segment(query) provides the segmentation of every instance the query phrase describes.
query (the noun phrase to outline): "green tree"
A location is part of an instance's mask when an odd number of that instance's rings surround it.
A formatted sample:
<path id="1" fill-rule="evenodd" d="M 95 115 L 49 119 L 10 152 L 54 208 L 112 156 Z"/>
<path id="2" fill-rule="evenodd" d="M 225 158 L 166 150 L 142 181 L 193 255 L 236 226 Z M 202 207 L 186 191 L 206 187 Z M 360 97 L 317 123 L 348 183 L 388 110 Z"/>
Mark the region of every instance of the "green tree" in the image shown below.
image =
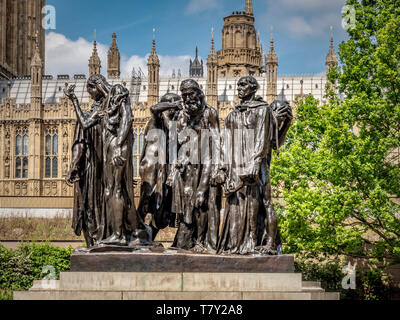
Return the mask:
<path id="1" fill-rule="evenodd" d="M 337 88 L 344 98 L 340 99 L 329 89 L 327 103 L 322 106 L 311 96 L 299 102 L 296 111 L 296 119 L 288 135 L 288 142 L 284 147 L 279 159 L 273 161 L 272 181 L 283 199 L 282 204 L 279 208 L 282 236 L 288 253 L 300 253 L 305 257 L 337 257 L 342 255 L 365 259 L 369 264 L 382 266 L 388 262 L 400 260 L 400 208 L 394 198 L 400 198 L 400 172 L 399 168 L 400 124 L 400 4 L 398 0 L 349 0 L 346 4 L 354 7 L 356 12 L 356 26 L 348 31 L 350 39 L 340 45 L 339 54 L 341 67 L 329 73 L 329 79 L 337 84 Z"/>

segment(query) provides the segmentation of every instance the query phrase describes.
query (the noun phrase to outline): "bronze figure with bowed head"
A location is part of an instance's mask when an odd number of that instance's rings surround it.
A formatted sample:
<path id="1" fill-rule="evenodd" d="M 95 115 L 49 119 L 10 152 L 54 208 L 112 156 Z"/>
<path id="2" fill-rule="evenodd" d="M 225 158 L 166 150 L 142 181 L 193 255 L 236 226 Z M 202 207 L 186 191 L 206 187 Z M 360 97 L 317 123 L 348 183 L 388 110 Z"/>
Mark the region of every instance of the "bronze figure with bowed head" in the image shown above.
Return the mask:
<path id="1" fill-rule="evenodd" d="M 172 190 L 166 183 L 170 168 L 169 150 L 176 142 L 176 120 L 182 108 L 180 95 L 168 93 L 160 99 L 160 103 L 151 107 L 152 117 L 148 123 L 145 130 L 144 144 L 140 162 L 141 191 L 140 202 L 137 210 L 144 221 L 146 216 L 149 213 L 152 217 L 150 225 L 152 229 L 152 238 L 154 240 L 159 231 L 169 226 L 176 227 L 176 215 L 171 212 L 172 198 Z"/>
<path id="2" fill-rule="evenodd" d="M 180 89 L 184 106 L 177 119 L 178 145 L 178 155 L 174 165 L 171 170 L 167 182 L 172 188 L 172 211 L 178 215 L 179 227 L 172 247 L 188 250 L 194 250 L 198 252 L 215 252 L 217 246 L 221 204 L 221 188 L 215 182 L 213 178 L 217 167 L 214 160 L 219 156 L 219 130 L 218 111 L 205 103 L 205 95 L 196 81 L 190 79 L 182 82 Z"/>
<path id="3" fill-rule="evenodd" d="M 268 105 L 262 98 L 255 95 L 259 87 L 257 80 L 251 76 L 241 77 L 238 83 L 238 94 L 240 102 L 225 120 L 225 129 L 222 135 L 221 160 L 217 181 L 224 184 L 226 195 L 226 206 L 222 229 L 222 234 L 218 247 L 218 252 L 226 254 L 248 254 L 257 253 L 273 255 L 279 253 L 280 241 L 276 213 L 273 206 L 271 193 L 270 170 L 273 149 L 278 150 L 284 140 L 292 119 L 291 108 L 289 104 L 276 101 L 272 105 Z"/>

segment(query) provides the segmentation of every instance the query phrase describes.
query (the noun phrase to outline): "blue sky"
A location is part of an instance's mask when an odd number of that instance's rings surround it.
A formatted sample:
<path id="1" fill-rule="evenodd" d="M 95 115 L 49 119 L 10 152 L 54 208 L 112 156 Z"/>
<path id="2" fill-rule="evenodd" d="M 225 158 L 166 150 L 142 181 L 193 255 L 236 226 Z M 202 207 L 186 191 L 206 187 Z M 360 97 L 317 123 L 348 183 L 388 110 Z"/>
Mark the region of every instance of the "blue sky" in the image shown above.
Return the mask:
<path id="1" fill-rule="evenodd" d="M 151 49 L 152 29 L 156 28 L 157 51 L 161 59 L 161 73 L 165 75 L 172 73 L 172 69 L 181 69 L 185 76 L 188 72 L 188 60 L 194 55 L 195 47 L 199 47 L 199 54 L 205 61 L 210 49 L 210 29 L 214 26 L 217 51 L 221 46 L 221 32 L 223 25 L 223 18 L 235 11 L 244 11 L 245 0 L 116 0 L 112 1 L 96 0 L 47 0 L 47 4 L 55 6 L 56 12 L 56 29 L 47 32 L 46 47 L 46 74 L 65 73 L 88 73 L 87 65 L 93 39 L 93 30 L 97 29 L 97 40 L 104 73 L 106 72 L 106 53 L 111 41 L 111 35 L 115 31 L 118 37 L 117 41 L 122 57 L 121 68 L 124 75 L 129 74 L 132 67 L 146 69 L 146 57 Z M 341 10 L 346 0 L 252 0 L 256 23 L 265 51 L 269 50 L 270 26 L 274 27 L 275 48 L 279 59 L 279 74 L 319 74 L 325 70 L 325 60 L 329 47 L 329 27 L 333 24 L 336 51 L 340 42 L 346 39 L 346 32 L 341 26 Z"/>

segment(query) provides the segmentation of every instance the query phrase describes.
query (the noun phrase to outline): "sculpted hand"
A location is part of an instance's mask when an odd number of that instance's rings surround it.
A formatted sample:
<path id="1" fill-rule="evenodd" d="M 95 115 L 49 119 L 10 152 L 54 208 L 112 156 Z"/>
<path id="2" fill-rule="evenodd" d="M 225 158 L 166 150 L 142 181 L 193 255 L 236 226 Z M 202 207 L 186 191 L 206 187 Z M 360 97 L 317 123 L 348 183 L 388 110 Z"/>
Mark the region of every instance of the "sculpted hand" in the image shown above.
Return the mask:
<path id="1" fill-rule="evenodd" d="M 214 179 L 215 179 L 215 183 L 218 184 L 224 184 L 226 180 L 226 175 L 225 171 L 221 170 L 219 170 Z"/>
<path id="2" fill-rule="evenodd" d="M 127 92 L 124 93 L 116 95 L 115 96 L 111 98 L 111 104 L 114 105 L 120 105 L 120 104 L 123 100 L 129 96 L 129 93 Z"/>
<path id="3" fill-rule="evenodd" d="M 205 201 L 205 193 L 201 191 L 198 191 L 196 195 L 195 207 L 197 208 L 201 208 L 203 205 Z"/>
<path id="4" fill-rule="evenodd" d="M 65 96 L 69 98 L 72 101 L 78 98 L 76 96 L 74 90 L 76 86 L 74 85 L 71 86 L 69 86 L 67 90 L 67 88 L 64 88 L 64 92 Z"/>
<path id="5" fill-rule="evenodd" d="M 66 177 L 66 183 L 71 186 L 73 186 L 74 183 L 79 181 L 80 180 L 78 172 L 79 171 L 75 168 L 71 168 Z"/>
<path id="6" fill-rule="evenodd" d="M 252 183 L 256 183 L 258 181 L 259 177 L 260 169 L 260 165 L 258 164 L 254 164 L 251 171 L 249 179 L 250 181 L 248 182 Z"/>
<path id="7" fill-rule="evenodd" d="M 117 147 L 114 152 L 112 160 L 112 164 L 115 166 L 124 166 L 126 159 L 122 157 L 121 150 L 121 148 L 119 147 Z"/>
<path id="8" fill-rule="evenodd" d="M 260 166 L 259 164 L 254 164 L 247 173 L 244 174 L 239 176 L 245 185 L 255 185 L 258 181 L 259 180 Z"/>
<path id="9" fill-rule="evenodd" d="M 182 101 L 178 100 L 180 101 L 176 101 L 169 104 L 177 110 L 181 110 L 183 108 L 182 105 Z"/>
<path id="10" fill-rule="evenodd" d="M 289 104 L 285 104 L 281 106 L 275 111 L 275 113 L 277 118 L 281 121 L 287 119 L 293 119 L 292 109 Z"/>

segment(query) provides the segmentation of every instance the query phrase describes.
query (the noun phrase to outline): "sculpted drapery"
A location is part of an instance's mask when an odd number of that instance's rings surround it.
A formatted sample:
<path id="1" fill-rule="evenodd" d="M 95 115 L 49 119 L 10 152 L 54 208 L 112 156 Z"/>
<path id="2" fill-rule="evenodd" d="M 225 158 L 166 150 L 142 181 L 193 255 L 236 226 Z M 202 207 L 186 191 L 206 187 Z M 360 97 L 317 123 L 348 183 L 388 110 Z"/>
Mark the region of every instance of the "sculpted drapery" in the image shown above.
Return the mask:
<path id="1" fill-rule="evenodd" d="M 162 98 L 159 104 L 151 107 L 152 117 L 146 128 L 145 143 L 140 165 L 140 172 L 142 180 L 139 210 L 135 210 L 133 188 L 133 168 L 132 159 L 133 135 L 132 126 L 133 120 L 128 90 L 120 85 L 110 86 L 102 75 L 93 75 L 88 82 L 88 91 L 94 101 L 91 110 L 85 113 L 81 110 L 72 85 L 65 93 L 73 102 L 78 119 L 73 146 L 73 158 L 67 181 L 76 185 L 73 227 L 78 236 L 83 231 L 88 246 L 105 245 L 151 245 L 159 229 L 177 224 L 178 228 L 172 248 L 206 253 L 233 254 L 280 254 L 280 239 L 276 215 L 271 198 L 270 168 L 273 149 L 278 151 L 284 141 L 292 119 L 291 108 L 288 103 L 277 101 L 270 105 L 255 95 L 259 87 L 256 79 L 250 76 L 241 78 L 238 83 L 240 103 L 226 118 L 224 130 L 220 131 L 217 110 L 206 104 L 204 94 L 195 80 L 186 80 L 181 83 L 182 100 L 176 94 L 168 94 Z M 222 225 L 220 219 L 222 203 L 222 185 L 225 189 L 226 203 Z M 151 226 L 144 225 L 143 220 L 147 213 L 152 214 Z M 177 155 L 171 154 L 175 144 Z"/>
<path id="2" fill-rule="evenodd" d="M 284 140 L 292 119 L 291 108 L 288 103 L 276 102 L 270 105 L 255 95 L 259 87 L 255 78 L 248 76 L 240 79 L 238 83 L 238 90 L 241 101 L 225 120 L 225 129 L 222 135 L 221 158 L 219 180 L 224 183 L 226 198 L 225 214 L 222 226 L 222 233 L 218 248 L 218 253 L 235 254 L 248 254 L 258 252 L 264 254 L 276 254 L 281 252 L 281 246 L 276 214 L 272 201 L 270 175 L 270 168 L 273 149 L 278 150 Z"/>
<path id="3" fill-rule="evenodd" d="M 83 113 L 79 106 L 79 102 L 74 93 L 74 85 L 64 92 L 70 98 L 74 105 L 78 120 L 74 138 L 72 164 L 66 180 L 70 183 L 75 183 L 75 187 L 73 227 L 78 236 L 83 230 L 88 247 L 95 245 L 132 245 L 149 244 L 151 240 L 142 220 L 137 213 L 134 202 L 133 181 L 133 167 L 132 158 L 133 134 L 132 127 L 133 117 L 129 100 L 129 92 L 121 85 L 110 86 L 102 75 L 94 75 L 89 78 L 87 88 L 90 95 L 95 102 L 89 112 Z"/>

